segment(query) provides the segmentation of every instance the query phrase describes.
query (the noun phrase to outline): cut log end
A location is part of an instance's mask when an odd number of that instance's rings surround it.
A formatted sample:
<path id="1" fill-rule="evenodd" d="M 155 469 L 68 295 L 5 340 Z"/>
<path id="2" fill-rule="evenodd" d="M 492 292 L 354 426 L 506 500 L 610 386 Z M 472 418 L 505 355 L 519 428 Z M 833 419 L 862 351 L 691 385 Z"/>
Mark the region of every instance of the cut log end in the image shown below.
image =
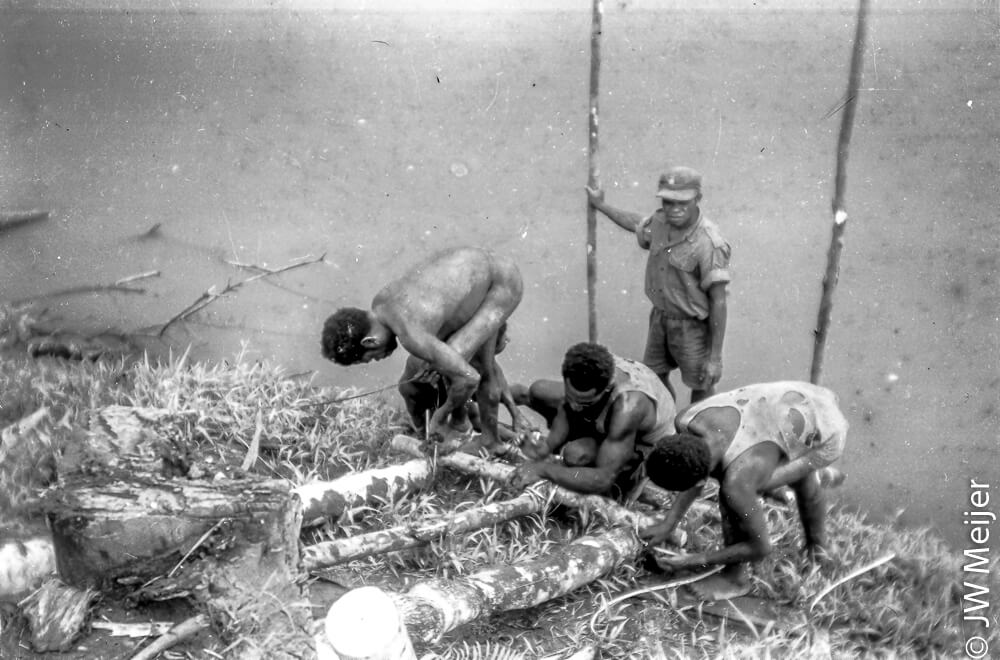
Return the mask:
<path id="1" fill-rule="evenodd" d="M 387 594 L 376 587 L 368 586 L 351 590 L 331 606 L 325 621 L 326 640 L 341 660 L 364 659 L 417 660 L 405 627 L 402 617 L 394 602 Z"/>

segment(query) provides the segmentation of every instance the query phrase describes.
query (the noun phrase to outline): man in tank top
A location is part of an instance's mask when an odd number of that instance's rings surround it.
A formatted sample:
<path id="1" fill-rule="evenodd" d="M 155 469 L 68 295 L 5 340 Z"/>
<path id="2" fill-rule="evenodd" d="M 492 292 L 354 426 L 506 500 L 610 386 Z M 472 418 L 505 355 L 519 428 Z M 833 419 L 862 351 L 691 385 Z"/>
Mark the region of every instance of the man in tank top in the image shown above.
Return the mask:
<path id="1" fill-rule="evenodd" d="M 654 372 L 639 362 L 614 356 L 604 346 L 593 343 L 579 343 L 569 348 L 562 364 L 563 381 L 542 380 L 534 382 L 528 390 L 512 387 L 516 402 L 527 405 L 544 416 L 549 425 L 549 434 L 537 442 L 525 442 L 521 449 L 530 460 L 518 467 L 510 481 L 517 488 L 522 488 L 541 479 L 547 479 L 576 492 L 609 494 L 620 497 L 628 493 L 634 484 L 633 474 L 659 439 L 672 433 L 675 411 L 673 397 Z M 559 453 L 561 460 L 552 460 Z"/>
<path id="2" fill-rule="evenodd" d="M 725 546 L 721 549 L 656 560 L 662 569 L 678 569 L 724 564 L 723 571 L 691 585 L 694 592 L 707 601 L 747 594 L 750 587 L 748 564 L 763 559 L 771 550 L 760 494 L 788 484 L 795 493 L 810 558 L 826 548 L 825 503 L 817 471 L 838 459 L 843 452 L 848 426 L 832 390 L 805 382 L 783 381 L 750 385 L 706 398 L 682 411 L 676 420 L 677 434 L 661 441 L 645 461 L 646 474 L 654 484 L 680 493 L 667 518 L 644 535 L 651 546 L 666 540 L 700 494 L 708 476 L 720 482 L 719 501 Z"/>

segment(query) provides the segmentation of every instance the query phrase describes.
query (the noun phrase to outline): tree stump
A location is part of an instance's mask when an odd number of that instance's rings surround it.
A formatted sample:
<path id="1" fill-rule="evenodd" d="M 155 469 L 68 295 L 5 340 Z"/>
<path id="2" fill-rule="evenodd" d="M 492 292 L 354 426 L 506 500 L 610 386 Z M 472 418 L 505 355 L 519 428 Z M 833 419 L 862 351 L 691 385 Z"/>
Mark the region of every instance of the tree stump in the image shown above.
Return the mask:
<path id="1" fill-rule="evenodd" d="M 297 573 L 299 516 L 286 486 L 283 482 L 250 480 L 228 481 L 163 480 L 146 477 L 127 482 L 101 483 L 100 479 L 67 484 L 50 497 L 48 509 L 59 574 L 69 583 L 79 588 L 96 588 L 105 592 L 121 590 L 122 586 L 181 576 L 197 561 L 210 558 L 221 565 L 238 558 L 249 559 L 247 579 L 258 579 L 257 585 L 274 580 L 277 574 L 290 584 Z"/>
<path id="2" fill-rule="evenodd" d="M 184 435 L 181 415 L 161 410 L 111 406 L 94 412 L 83 442 L 69 443 L 57 459 L 59 482 L 45 496 L 45 509 L 51 529 L 57 568 L 64 582 L 80 589 L 95 589 L 110 597 L 122 597 L 134 603 L 186 597 L 229 631 L 275 627 L 284 633 L 308 627 L 309 617 L 305 606 L 298 537 L 301 525 L 301 507 L 284 481 L 260 479 L 200 479 L 208 470 L 197 464 L 197 453 Z"/>

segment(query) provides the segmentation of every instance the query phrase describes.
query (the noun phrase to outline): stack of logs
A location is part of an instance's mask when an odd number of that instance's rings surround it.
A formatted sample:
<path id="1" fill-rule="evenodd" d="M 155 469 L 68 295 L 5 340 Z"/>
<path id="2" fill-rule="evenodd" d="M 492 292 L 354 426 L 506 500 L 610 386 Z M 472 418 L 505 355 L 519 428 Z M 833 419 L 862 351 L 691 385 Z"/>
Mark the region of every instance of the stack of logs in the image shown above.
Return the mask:
<path id="1" fill-rule="evenodd" d="M 637 556 L 641 549 L 637 533 L 657 520 L 598 496 L 578 494 L 544 482 L 517 497 L 439 519 L 299 548 L 301 526 L 338 518 L 353 508 L 392 500 L 432 482 L 434 468 L 414 439 L 397 435 L 392 448 L 413 458 L 401 464 L 292 488 L 282 481 L 246 478 L 213 480 L 182 478 L 192 459 L 185 454 L 183 440 L 170 434 L 176 420 L 162 410 L 112 406 L 96 412 L 89 430 L 57 459 L 59 479 L 44 500 L 52 535 L 22 542 L 44 560 L 12 567 L 0 591 L 23 591 L 50 577 L 53 556 L 61 583 L 50 579 L 34 597 L 37 603 L 49 589 L 74 590 L 76 600 L 59 591 L 61 602 L 74 603 L 73 614 L 42 607 L 32 629 L 49 629 L 48 640 L 36 635 L 38 650 L 66 649 L 79 629 L 86 606 L 97 592 L 125 596 L 133 601 L 191 598 L 212 616 L 232 612 L 258 598 L 263 584 L 275 598 L 277 616 L 284 616 L 279 603 L 305 599 L 302 574 L 371 555 L 421 546 L 448 534 L 468 532 L 542 510 L 551 502 L 585 509 L 609 522 L 609 531 L 601 535 L 578 538 L 534 561 L 485 568 L 453 580 L 427 580 L 391 597 L 411 637 L 429 643 L 468 621 L 502 611 L 532 607 L 589 583 Z M 504 482 L 514 466 L 457 453 L 436 457 L 437 466 Z M 34 419 L 35 443 L 58 425 L 40 423 Z M 645 489 L 660 504 L 664 495 Z M 29 434 L 21 429 L 22 445 Z"/>

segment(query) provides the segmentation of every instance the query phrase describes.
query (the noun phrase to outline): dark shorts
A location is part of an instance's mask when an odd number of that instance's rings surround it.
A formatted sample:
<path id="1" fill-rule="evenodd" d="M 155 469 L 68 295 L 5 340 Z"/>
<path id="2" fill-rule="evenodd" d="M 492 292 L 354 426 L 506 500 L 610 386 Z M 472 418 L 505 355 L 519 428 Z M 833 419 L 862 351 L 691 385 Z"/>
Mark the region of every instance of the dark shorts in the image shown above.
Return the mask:
<path id="1" fill-rule="evenodd" d="M 707 320 L 669 318 L 659 309 L 654 307 L 650 314 L 648 336 L 643 359 L 643 363 L 661 377 L 674 369 L 680 369 L 683 383 L 693 389 L 705 389 L 704 366 L 707 362 L 710 354 L 709 336 L 709 324 Z"/>

